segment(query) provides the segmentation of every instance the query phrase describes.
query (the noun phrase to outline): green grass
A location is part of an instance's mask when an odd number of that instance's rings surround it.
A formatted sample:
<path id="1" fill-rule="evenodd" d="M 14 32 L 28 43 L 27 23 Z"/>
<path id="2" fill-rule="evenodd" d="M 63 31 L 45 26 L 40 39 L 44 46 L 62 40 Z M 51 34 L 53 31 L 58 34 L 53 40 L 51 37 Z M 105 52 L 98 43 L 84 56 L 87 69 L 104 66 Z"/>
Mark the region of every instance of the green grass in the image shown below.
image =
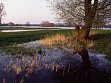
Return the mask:
<path id="1" fill-rule="evenodd" d="M 32 41 L 39 40 L 49 35 L 52 35 L 58 33 L 66 35 L 69 35 L 67 34 L 74 32 L 71 30 L 42 30 L 40 31 L 35 31 L 21 32 L 15 32 L 17 33 L 13 32 L 9 32 L 5 33 L 4 32 L 0 32 L 0 49 L 6 52 L 10 52 L 12 55 L 16 54 L 20 54 L 21 52 L 21 48 L 23 52 L 22 51 L 23 55 L 27 55 L 25 54 L 30 55 L 31 55 L 33 51 L 35 54 L 34 49 L 31 49 L 31 52 L 30 49 L 21 47 L 17 47 L 16 45 L 22 43 L 26 43 Z"/>
<path id="2" fill-rule="evenodd" d="M 21 32 L 15 32 L 17 33 L 13 32 L 9 32 L 5 33 L 4 32 L 0 32 L 0 46 L 4 46 L 17 44 L 22 43 L 28 42 L 36 40 L 39 40 L 43 38 L 48 35 L 59 33 L 67 34 L 68 33 L 73 32 L 70 30 L 43 30 L 39 31 L 35 31 Z"/>
<path id="3" fill-rule="evenodd" d="M 106 54 L 108 59 L 111 60 L 111 30 L 97 30 L 95 35 L 93 35 L 89 38 L 95 43 L 91 48 L 95 50 L 96 50 L 96 51 L 101 53 Z"/>
<path id="4" fill-rule="evenodd" d="M 3 51 L 4 51 L 11 54 L 12 55 L 16 55 L 14 56 L 19 58 L 23 56 L 32 56 L 36 55 L 36 50 L 32 48 L 27 48 L 20 46 L 15 46 L 17 45 L 13 46 L 15 45 L 11 46 L 6 46 L 2 47 Z"/>
<path id="5" fill-rule="evenodd" d="M 4 49 L 5 51 L 7 50 L 12 52 L 13 54 L 13 49 L 19 49 L 16 47 L 12 47 L 12 46 L 17 44 L 24 43 L 32 41 L 39 40 L 49 35 L 52 35 L 58 33 L 66 35 L 72 34 L 74 31 L 72 30 L 40 30 L 42 31 L 38 31 L 22 32 L 18 32 L 14 33 L 16 32 L 12 32 L 6 33 L 0 32 L 0 49 Z M 111 47 L 111 31 L 109 30 L 93 30 L 93 32 L 97 33 L 90 36 L 90 41 L 91 39 L 94 43 L 94 45 L 90 48 L 95 50 L 96 50 L 96 51 L 107 55 L 108 59 L 110 59 L 111 61 L 111 49 L 110 51 Z M 18 50 L 17 53 L 19 52 Z M 27 49 L 26 50 L 27 52 Z"/>

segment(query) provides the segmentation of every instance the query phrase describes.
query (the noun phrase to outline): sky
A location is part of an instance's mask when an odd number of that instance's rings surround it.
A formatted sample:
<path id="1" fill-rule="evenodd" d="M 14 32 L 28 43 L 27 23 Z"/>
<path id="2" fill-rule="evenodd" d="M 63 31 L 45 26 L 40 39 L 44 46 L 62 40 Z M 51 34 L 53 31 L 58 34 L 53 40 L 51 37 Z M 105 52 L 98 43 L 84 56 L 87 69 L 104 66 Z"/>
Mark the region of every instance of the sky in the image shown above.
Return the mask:
<path id="1" fill-rule="evenodd" d="M 55 22 L 56 21 L 55 16 L 53 13 L 53 12 L 50 7 L 47 6 L 49 5 L 48 2 L 45 0 L 0 0 L 0 4 L 1 2 L 4 3 L 5 7 L 5 10 L 7 14 L 4 18 L 3 16 L 3 21 L 1 22 L 7 23 L 11 22 L 18 23 L 24 23 L 29 22 L 33 24 L 37 24 L 42 22 L 43 21 Z"/>

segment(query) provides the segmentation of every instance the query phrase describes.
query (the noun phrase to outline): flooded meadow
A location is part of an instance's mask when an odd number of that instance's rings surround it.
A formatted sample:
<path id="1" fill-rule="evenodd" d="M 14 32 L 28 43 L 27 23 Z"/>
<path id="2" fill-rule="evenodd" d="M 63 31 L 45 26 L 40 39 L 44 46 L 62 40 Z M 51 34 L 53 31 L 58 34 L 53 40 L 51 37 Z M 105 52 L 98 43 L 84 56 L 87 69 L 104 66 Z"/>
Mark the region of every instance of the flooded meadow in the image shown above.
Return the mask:
<path id="1" fill-rule="evenodd" d="M 85 71 L 83 67 L 83 62 L 80 55 L 78 53 L 74 53 L 74 52 L 68 49 L 64 48 L 65 49 L 55 48 L 49 48 L 41 46 L 41 45 L 40 41 L 35 41 L 33 42 L 26 43 L 17 45 L 20 46 L 22 46 L 26 48 L 32 48 L 36 50 L 36 54 L 33 56 L 23 56 L 21 52 L 21 55 L 14 54 L 16 55 L 12 55 L 9 53 L 5 53 L 7 52 L 0 51 L 0 83 L 75 83 L 73 82 L 80 83 L 110 83 L 111 81 L 111 63 L 106 57 L 106 55 L 102 54 L 100 54 L 89 49 L 88 51 L 89 53 L 89 57 L 91 65 L 91 69 L 88 75 L 84 74 Z"/>

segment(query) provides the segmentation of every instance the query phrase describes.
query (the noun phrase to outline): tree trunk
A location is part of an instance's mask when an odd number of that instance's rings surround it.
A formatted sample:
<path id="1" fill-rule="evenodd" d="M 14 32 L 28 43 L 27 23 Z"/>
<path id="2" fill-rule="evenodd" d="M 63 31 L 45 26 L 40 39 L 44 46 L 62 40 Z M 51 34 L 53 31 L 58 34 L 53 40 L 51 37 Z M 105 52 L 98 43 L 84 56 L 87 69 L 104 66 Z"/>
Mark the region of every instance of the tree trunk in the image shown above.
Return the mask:
<path id="1" fill-rule="evenodd" d="M 1 17 L 0 19 L 0 27 L 1 25 Z"/>
<path id="2" fill-rule="evenodd" d="M 90 81 L 90 75 L 91 67 L 90 63 L 89 56 L 87 48 L 82 48 L 82 49 L 78 51 L 78 52 L 81 57 L 83 62 L 82 63 L 80 70 L 80 76 L 79 77 L 80 83 L 83 82 L 88 82 L 89 79 Z M 77 33 L 77 37 L 79 40 L 85 42 L 83 41 L 87 41 L 88 37 L 89 37 L 90 27 L 86 28 L 87 27 L 82 27 L 81 30 L 79 26 L 74 27 L 76 28 Z"/>
<path id="3" fill-rule="evenodd" d="M 89 59 L 89 55 L 87 49 L 84 49 L 79 52 L 79 53 L 81 56 L 83 61 L 82 64 L 80 68 L 80 74 L 79 79 L 80 83 L 85 82 L 87 83 L 90 82 L 90 77 L 91 69 L 91 65 Z"/>
<path id="4" fill-rule="evenodd" d="M 78 51 L 79 55 L 81 56 L 82 60 L 83 61 L 81 66 L 80 69 L 80 74 L 79 79 L 80 83 L 85 82 L 87 82 L 88 83 L 90 80 L 91 66 L 89 58 L 89 56 L 87 48 L 83 48 L 82 50 Z M 77 37 L 79 40 L 85 42 L 83 41 L 87 41 L 87 39 L 88 39 L 91 26 L 88 26 L 87 24 L 87 29 L 85 26 L 80 29 L 80 27 L 78 26 L 76 26 L 77 33 L 78 35 L 77 36 L 79 37 Z"/>
<path id="5" fill-rule="evenodd" d="M 85 15 L 84 21 L 85 23 L 84 28 L 83 26 L 80 30 L 80 27 L 76 27 L 78 34 L 78 38 L 79 40 L 84 42 L 84 41 L 88 39 L 90 30 L 93 24 L 93 22 L 95 18 L 97 8 L 98 2 L 98 0 L 94 0 L 94 4 L 92 6 L 92 0 L 84 0 Z M 90 75 L 91 67 L 89 59 L 89 55 L 87 49 L 88 48 L 86 48 L 81 50 L 80 49 L 79 54 L 82 58 L 83 62 L 81 66 L 80 73 L 80 80 L 84 80 L 83 79 L 85 80 L 85 77 L 88 81 L 89 78 L 87 77 L 91 77 L 88 75 Z"/>

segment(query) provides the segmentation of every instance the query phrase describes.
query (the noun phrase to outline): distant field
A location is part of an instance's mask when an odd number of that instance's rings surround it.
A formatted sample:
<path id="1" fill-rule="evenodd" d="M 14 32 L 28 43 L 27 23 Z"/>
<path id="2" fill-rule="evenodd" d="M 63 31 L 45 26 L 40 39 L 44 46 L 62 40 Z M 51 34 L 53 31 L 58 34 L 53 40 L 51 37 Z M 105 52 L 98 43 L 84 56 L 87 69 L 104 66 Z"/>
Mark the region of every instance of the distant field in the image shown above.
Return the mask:
<path id="1" fill-rule="evenodd" d="M 0 32 L 0 46 L 12 45 L 15 44 L 28 42 L 36 40 L 39 40 L 48 35 L 59 33 L 63 34 L 67 34 L 72 32 L 72 30 L 43 30 L 39 31 L 35 31 L 21 32 L 15 32 L 17 33 L 13 32 L 9 32 L 3 33 L 5 32 Z"/>

